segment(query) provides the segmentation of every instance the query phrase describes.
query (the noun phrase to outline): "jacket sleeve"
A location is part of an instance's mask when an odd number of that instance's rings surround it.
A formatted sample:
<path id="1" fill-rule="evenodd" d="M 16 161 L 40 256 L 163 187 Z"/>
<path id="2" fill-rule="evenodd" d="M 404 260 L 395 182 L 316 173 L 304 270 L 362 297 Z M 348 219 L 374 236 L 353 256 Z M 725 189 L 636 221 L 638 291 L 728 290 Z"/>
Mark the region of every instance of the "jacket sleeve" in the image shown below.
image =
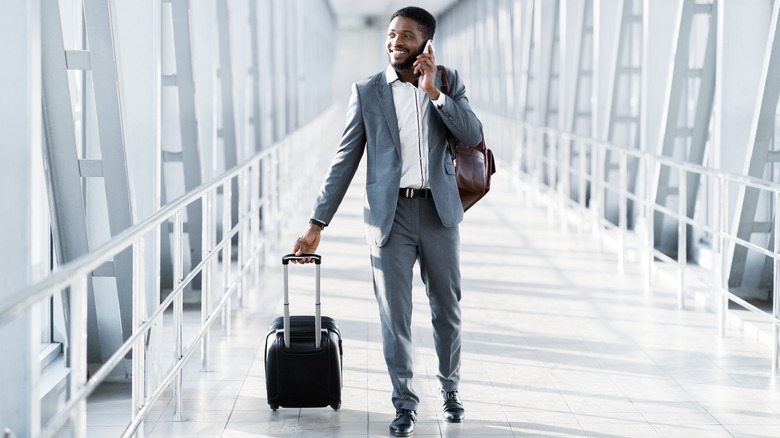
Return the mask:
<path id="1" fill-rule="evenodd" d="M 339 147 L 319 191 L 311 216 L 312 218 L 324 223 L 329 224 L 342 201 L 359 165 L 365 149 L 366 141 L 365 128 L 363 122 L 359 92 L 357 84 L 352 84 L 352 91 L 347 110 L 345 127 L 341 139 Z"/>
<path id="2" fill-rule="evenodd" d="M 465 87 L 456 70 L 452 69 L 447 69 L 448 82 L 450 87 L 450 94 L 446 97 L 445 103 L 440 110 L 442 120 L 453 135 L 466 145 L 470 147 L 477 146 L 482 140 L 483 134 L 482 125 L 472 110 L 466 95 Z"/>

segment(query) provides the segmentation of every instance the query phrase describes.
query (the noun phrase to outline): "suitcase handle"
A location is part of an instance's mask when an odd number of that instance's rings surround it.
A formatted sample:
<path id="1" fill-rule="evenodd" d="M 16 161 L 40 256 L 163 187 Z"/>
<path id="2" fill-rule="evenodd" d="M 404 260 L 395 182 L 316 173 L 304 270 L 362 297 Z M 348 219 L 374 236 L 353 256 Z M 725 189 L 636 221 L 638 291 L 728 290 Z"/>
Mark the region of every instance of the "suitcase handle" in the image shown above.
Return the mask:
<path id="1" fill-rule="evenodd" d="M 284 342 L 285 348 L 290 348 L 290 325 L 289 302 L 288 268 L 290 260 L 300 260 L 304 258 L 313 258 L 315 262 L 316 272 L 315 315 L 315 348 L 319 349 L 321 346 L 321 323 L 320 282 L 320 273 L 321 255 L 310 253 L 305 253 L 300 256 L 293 254 L 288 254 L 282 257 L 282 263 L 284 267 L 284 301 L 283 328 Z"/>
<path id="2" fill-rule="evenodd" d="M 321 256 L 317 254 L 311 253 L 302 253 L 299 257 L 292 253 L 286 255 L 282 257 L 282 264 L 287 266 L 290 260 L 302 260 L 306 258 L 310 258 L 314 259 L 315 264 L 321 264 Z"/>

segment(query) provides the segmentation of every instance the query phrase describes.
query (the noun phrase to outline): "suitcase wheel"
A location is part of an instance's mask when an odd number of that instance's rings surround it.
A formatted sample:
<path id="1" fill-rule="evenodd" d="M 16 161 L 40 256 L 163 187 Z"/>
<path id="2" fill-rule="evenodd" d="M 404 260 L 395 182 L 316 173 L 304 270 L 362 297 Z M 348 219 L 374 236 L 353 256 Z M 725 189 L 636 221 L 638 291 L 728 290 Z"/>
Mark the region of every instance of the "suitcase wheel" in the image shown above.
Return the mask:
<path id="1" fill-rule="evenodd" d="M 337 402 L 339 403 L 333 404 L 331 406 L 334 411 L 338 411 L 341 405 L 341 401 Z"/>
<path id="2" fill-rule="evenodd" d="M 278 405 L 271 405 L 271 408 L 273 411 L 277 411 L 279 407 Z"/>

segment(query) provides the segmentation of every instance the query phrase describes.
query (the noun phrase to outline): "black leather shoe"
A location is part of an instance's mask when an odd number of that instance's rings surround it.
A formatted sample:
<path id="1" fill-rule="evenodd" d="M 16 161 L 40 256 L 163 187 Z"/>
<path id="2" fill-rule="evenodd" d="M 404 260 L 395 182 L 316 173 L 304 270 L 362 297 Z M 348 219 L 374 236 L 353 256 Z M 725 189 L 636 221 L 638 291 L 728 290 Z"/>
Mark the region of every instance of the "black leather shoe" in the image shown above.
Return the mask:
<path id="1" fill-rule="evenodd" d="M 442 402 L 443 417 L 446 421 L 456 423 L 463 421 L 465 418 L 465 410 L 458 394 L 457 390 L 446 392 L 442 389 L 440 389 L 440 394 Z"/>
<path id="2" fill-rule="evenodd" d="M 415 410 L 401 409 L 397 409 L 395 419 L 389 426 L 391 434 L 394 436 L 403 437 L 408 437 L 414 432 L 414 424 L 417 418 L 417 414 Z"/>

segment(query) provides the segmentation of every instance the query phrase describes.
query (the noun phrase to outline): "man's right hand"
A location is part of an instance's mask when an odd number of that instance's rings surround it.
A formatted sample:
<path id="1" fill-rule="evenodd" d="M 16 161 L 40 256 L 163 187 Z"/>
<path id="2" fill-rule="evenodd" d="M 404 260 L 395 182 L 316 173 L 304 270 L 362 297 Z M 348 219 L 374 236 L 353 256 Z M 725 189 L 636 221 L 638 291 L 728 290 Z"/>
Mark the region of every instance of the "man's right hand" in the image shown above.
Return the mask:
<path id="1" fill-rule="evenodd" d="M 305 232 L 297 239 L 292 251 L 297 257 L 304 253 L 315 253 L 319 245 L 322 228 L 315 224 L 309 224 L 309 225 Z M 306 258 L 297 261 L 295 260 L 290 260 L 294 263 L 310 263 L 315 260 L 311 258 Z"/>

